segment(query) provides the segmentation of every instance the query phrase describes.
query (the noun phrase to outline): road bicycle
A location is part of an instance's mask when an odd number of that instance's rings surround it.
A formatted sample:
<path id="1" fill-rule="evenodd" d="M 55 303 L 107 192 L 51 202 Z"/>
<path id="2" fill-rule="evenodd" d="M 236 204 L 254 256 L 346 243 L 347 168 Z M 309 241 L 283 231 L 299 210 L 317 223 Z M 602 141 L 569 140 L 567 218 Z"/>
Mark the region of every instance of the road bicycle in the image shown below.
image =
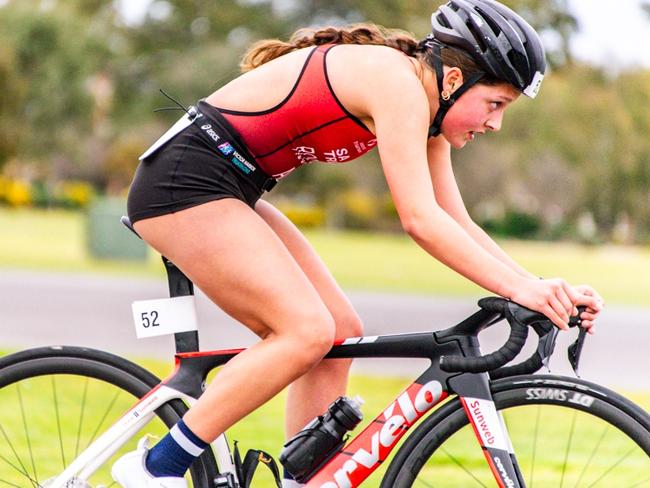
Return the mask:
<path id="1" fill-rule="evenodd" d="M 504 487 L 650 487 L 650 417 L 646 411 L 613 391 L 582 379 L 534 373 L 545 365 L 553 352 L 558 331 L 545 317 L 506 300 L 493 297 L 479 300 L 480 310 L 453 327 L 428 332 L 351 338 L 336 343 L 326 358 L 424 358 L 431 361 L 425 371 L 359 433 L 311 474 L 306 486 L 324 488 L 350 488 L 360 486 L 398 447 L 379 483 L 382 488 L 495 486 Z M 133 448 L 142 430 L 161 433 L 174 424 L 203 392 L 208 373 L 237 355 L 242 349 L 200 352 L 197 330 L 175 332 L 176 351 L 174 369 L 163 381 L 142 367 L 110 353 L 82 347 L 58 346 L 31 349 L 0 357 L 0 487 L 96 488 L 113 486 L 109 468 L 118 456 Z M 193 464 L 186 478 L 193 488 L 241 487 L 249 485 L 251 475 L 223 434 Z M 172 263 L 163 257 L 169 284 L 170 302 L 193 300 L 193 283 Z M 502 348 L 485 356 L 481 353 L 478 333 L 505 319 L 510 327 L 510 336 Z M 537 334 L 538 345 L 529 359 L 507 367 L 523 348 L 530 328 Z M 585 335 L 581 327 L 577 339 L 569 349 L 569 359 L 577 372 Z M 160 324 L 159 310 L 139 311 L 140 326 L 151 330 Z M 262 453 L 256 461 L 271 462 Z"/>

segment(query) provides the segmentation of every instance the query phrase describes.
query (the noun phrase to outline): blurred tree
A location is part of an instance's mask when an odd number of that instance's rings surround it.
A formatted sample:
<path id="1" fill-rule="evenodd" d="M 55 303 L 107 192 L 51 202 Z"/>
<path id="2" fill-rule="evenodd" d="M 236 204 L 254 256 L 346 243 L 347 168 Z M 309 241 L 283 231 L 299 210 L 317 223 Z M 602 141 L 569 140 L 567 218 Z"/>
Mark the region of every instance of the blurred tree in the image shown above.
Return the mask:
<path id="1" fill-rule="evenodd" d="M 15 156 L 20 144 L 20 138 L 27 128 L 17 123 L 24 95 L 24 81 L 15 70 L 16 59 L 15 48 L 11 40 L 2 35 L 0 30 L 0 172 L 6 161 Z"/>
<path id="2" fill-rule="evenodd" d="M 39 2 L 26 0 L 19 3 L 15 1 L 4 7 L 0 20 L 0 29 L 6 37 L 11 38 L 14 51 L 13 60 L 14 75 L 22 80 L 23 102 L 19 104 L 16 120 L 25 128 L 18 144 L 21 154 L 32 159 L 43 159 L 55 153 L 67 153 L 71 135 L 80 139 L 89 133 L 89 117 L 92 101 L 85 84 L 88 76 L 104 62 L 106 50 L 102 42 L 91 34 L 91 26 L 77 16 L 71 16 L 54 8 L 39 15 L 33 15 L 39 8 Z"/>

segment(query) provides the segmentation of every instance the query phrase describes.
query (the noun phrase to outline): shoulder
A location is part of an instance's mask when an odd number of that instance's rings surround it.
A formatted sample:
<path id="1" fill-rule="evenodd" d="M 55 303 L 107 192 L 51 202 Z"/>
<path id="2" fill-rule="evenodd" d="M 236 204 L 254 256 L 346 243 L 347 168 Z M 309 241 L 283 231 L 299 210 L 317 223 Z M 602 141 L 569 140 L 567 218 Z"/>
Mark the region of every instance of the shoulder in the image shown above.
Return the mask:
<path id="1" fill-rule="evenodd" d="M 411 102 L 421 105 L 425 93 L 416 71 L 415 61 L 396 49 L 387 46 L 367 45 L 337 45 L 327 53 L 327 70 L 335 90 L 352 110 L 362 114 L 371 115 L 377 108 L 389 105 L 391 100 L 407 105 Z"/>
<path id="2" fill-rule="evenodd" d="M 341 65 L 346 65 L 349 70 L 353 70 L 360 73 L 379 74 L 386 76 L 394 72 L 415 75 L 415 70 L 412 59 L 407 56 L 399 50 L 387 46 L 377 45 L 362 45 L 344 44 L 332 47 L 327 54 L 327 58 L 328 67 L 336 68 Z"/>

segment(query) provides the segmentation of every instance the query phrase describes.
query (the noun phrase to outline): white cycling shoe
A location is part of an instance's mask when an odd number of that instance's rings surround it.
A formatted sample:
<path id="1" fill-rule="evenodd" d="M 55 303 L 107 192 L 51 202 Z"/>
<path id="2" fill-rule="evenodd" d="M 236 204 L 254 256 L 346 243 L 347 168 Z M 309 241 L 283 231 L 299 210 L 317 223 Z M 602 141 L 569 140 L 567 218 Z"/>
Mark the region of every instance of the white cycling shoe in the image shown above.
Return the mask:
<path id="1" fill-rule="evenodd" d="M 145 460 L 148 449 L 148 438 L 144 437 L 138 443 L 137 450 L 128 453 L 118 459 L 112 467 L 111 473 L 114 480 L 123 488 L 188 488 L 187 482 L 184 478 L 176 477 L 167 477 L 155 478 L 148 472 L 145 466 Z"/>

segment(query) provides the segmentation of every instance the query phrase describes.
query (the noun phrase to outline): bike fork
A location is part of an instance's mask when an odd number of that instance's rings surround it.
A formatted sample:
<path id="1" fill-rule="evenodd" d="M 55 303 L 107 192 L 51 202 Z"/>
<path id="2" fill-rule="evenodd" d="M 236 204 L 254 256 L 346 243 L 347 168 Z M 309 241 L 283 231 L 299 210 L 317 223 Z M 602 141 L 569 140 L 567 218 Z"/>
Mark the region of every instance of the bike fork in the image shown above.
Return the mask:
<path id="1" fill-rule="evenodd" d="M 525 483 L 516 459 L 515 453 L 507 431 L 503 417 L 497 410 L 493 401 L 489 385 L 488 373 L 476 374 L 465 373 L 450 380 L 450 384 L 458 395 L 495 480 L 500 488 L 525 488 Z"/>

